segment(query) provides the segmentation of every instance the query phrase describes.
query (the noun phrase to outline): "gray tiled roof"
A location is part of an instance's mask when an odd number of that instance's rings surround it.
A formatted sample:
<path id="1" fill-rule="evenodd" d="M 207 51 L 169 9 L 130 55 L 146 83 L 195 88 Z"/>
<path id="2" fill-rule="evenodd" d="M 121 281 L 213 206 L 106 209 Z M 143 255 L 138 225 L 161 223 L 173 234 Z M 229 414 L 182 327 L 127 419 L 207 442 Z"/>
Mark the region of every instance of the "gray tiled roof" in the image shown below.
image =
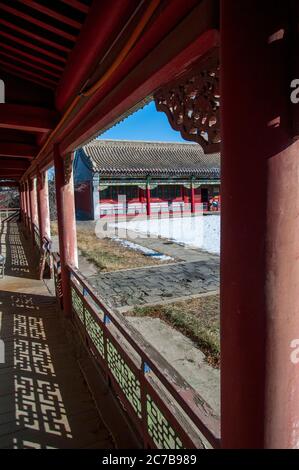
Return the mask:
<path id="1" fill-rule="evenodd" d="M 199 144 L 134 141 L 106 140 L 93 140 L 78 151 L 93 172 L 98 172 L 102 175 L 111 176 L 121 175 L 140 176 L 144 175 L 155 176 L 189 176 L 193 175 L 205 178 L 220 178 L 220 153 L 206 155 Z"/>

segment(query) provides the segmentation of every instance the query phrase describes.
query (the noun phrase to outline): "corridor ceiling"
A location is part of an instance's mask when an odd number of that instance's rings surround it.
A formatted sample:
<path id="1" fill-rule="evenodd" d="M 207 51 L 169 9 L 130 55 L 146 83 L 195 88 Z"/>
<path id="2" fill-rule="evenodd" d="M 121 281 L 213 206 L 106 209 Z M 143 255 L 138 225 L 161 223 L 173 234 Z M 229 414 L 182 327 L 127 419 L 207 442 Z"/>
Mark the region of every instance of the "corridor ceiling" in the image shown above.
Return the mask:
<path id="1" fill-rule="evenodd" d="M 37 171 L 49 167 L 53 160 L 53 144 L 59 144 L 64 154 L 71 151 L 94 136 L 100 130 L 154 91 L 157 86 L 184 70 L 195 60 L 217 44 L 218 1 L 200 0 L 87 0 L 0 0 L 0 79 L 5 91 L 4 100 L 0 105 L 0 179 L 9 179 L 14 182 L 35 175 Z"/>

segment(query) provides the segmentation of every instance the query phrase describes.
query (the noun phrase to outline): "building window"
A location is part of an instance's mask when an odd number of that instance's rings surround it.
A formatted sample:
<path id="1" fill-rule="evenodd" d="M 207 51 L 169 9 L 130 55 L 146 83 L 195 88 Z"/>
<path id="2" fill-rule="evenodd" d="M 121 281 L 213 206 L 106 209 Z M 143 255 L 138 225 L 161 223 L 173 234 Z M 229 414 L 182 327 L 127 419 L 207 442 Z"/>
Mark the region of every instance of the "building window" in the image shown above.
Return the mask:
<path id="1" fill-rule="evenodd" d="M 181 191 L 181 185 L 161 185 L 154 188 L 151 191 L 151 198 L 155 199 L 168 200 L 181 199 L 182 196 Z"/>
<path id="2" fill-rule="evenodd" d="M 125 195 L 128 202 L 129 201 L 133 199 L 138 199 L 138 187 L 136 186 L 111 186 L 100 192 L 100 199 L 103 200 L 112 200 L 116 202 L 117 202 L 118 198 L 118 196 L 122 196 Z"/>

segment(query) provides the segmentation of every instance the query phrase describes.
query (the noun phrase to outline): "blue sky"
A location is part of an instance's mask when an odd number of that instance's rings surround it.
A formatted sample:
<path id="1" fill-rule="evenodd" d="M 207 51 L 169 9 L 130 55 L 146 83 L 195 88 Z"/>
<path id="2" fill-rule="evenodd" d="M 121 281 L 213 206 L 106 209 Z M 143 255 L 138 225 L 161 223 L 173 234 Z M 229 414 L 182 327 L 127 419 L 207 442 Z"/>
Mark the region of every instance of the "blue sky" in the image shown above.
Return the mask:
<path id="1" fill-rule="evenodd" d="M 182 139 L 180 133 L 172 129 L 164 112 L 157 112 L 154 102 L 151 102 L 142 109 L 139 110 L 106 132 L 99 136 L 100 139 L 115 139 L 138 140 L 160 141 L 177 142 L 187 142 Z"/>

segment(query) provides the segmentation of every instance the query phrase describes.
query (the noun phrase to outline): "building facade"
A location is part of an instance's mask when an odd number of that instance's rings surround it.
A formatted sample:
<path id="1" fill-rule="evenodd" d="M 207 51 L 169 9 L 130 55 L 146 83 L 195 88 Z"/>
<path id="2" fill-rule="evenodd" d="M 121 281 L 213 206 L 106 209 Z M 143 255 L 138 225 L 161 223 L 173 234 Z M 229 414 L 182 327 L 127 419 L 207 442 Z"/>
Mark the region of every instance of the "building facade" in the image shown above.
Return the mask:
<path id="1" fill-rule="evenodd" d="M 76 152 L 74 164 L 74 172 L 77 218 L 84 219 L 97 219 L 104 216 L 121 215 L 143 215 L 220 210 L 220 153 L 205 155 L 200 145 L 188 143 L 175 143 L 132 141 L 104 140 L 95 140 L 81 148 Z"/>

